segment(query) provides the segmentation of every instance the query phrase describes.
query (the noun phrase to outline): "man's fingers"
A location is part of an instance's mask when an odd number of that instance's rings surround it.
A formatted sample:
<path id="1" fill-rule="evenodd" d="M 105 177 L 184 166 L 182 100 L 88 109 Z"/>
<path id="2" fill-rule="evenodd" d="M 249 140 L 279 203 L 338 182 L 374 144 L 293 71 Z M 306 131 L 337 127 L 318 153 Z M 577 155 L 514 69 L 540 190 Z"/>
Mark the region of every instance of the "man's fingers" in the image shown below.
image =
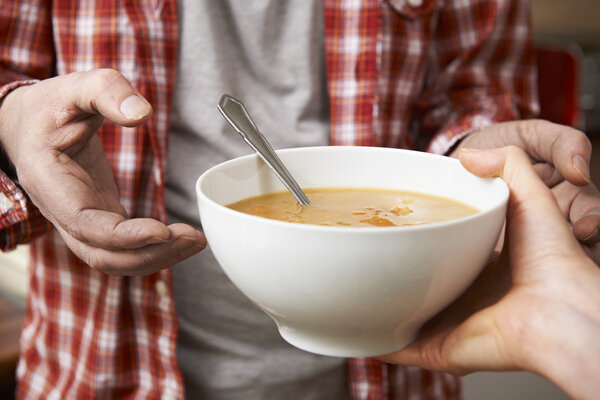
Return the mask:
<path id="1" fill-rule="evenodd" d="M 590 182 L 589 165 L 591 154 L 591 143 L 585 134 L 571 127 L 552 123 L 547 121 L 537 120 L 539 121 L 523 121 L 515 123 L 524 148 L 530 156 L 536 160 L 553 164 L 560 174 L 571 183 L 578 185 L 585 185 Z"/>
<path id="2" fill-rule="evenodd" d="M 577 239 L 589 245 L 600 242 L 600 193 L 595 185 L 591 184 L 581 189 L 571 204 L 570 213 L 570 219 L 573 225 L 573 232 Z"/>
<path id="3" fill-rule="evenodd" d="M 550 168 L 540 167 L 541 176 L 551 182 L 551 186 L 557 182 L 557 176 L 561 176 L 574 184 L 582 186 L 590 182 L 589 165 L 591 154 L 591 143 L 585 134 L 573 128 L 541 120 L 528 120 L 499 123 L 474 133 L 465 138 L 460 147 L 479 148 L 495 148 L 512 145 L 518 146 L 524 150 L 534 164 L 541 164 L 546 163 L 555 168 L 556 172 Z"/>
<path id="4" fill-rule="evenodd" d="M 588 257 L 593 260 L 596 264 L 600 266 L 600 243 L 599 245 L 598 243 L 590 246 L 583 246 L 583 249 Z"/>
<path id="5" fill-rule="evenodd" d="M 560 173 L 552 164 L 544 162 L 540 162 L 533 164 L 534 169 L 540 178 L 547 186 L 551 188 L 560 183 L 564 181 L 564 179 Z"/>
<path id="6" fill-rule="evenodd" d="M 75 217 L 70 220 L 68 225 L 63 225 L 63 229 L 74 238 L 91 246 L 107 249 L 135 249 L 151 244 L 165 243 L 169 240 L 170 232 L 167 226 L 156 220 L 149 218 L 126 219 L 121 215 L 113 212 L 93 209 L 87 209 L 79 212 Z"/>
<path id="7" fill-rule="evenodd" d="M 600 209 L 592 210 L 582 218 L 577 221 L 573 224 L 573 232 L 577 239 L 583 243 L 587 245 L 592 245 L 596 243 L 600 242 Z"/>
<path id="8" fill-rule="evenodd" d="M 149 218 L 127 219 L 127 213 L 120 203 L 110 168 L 105 168 L 107 164 L 103 158 L 89 167 L 93 177 L 78 164 L 62 154 L 57 157 L 38 157 L 38 168 L 27 168 L 23 175 L 22 182 L 32 200 L 44 215 L 48 219 L 58 228 L 79 241 L 95 247 L 110 249 L 128 249 L 142 247 L 151 243 L 162 243 L 170 237 L 170 231 L 164 224 Z"/>
<path id="9" fill-rule="evenodd" d="M 206 247 L 206 241 L 203 235 L 192 227 L 184 224 L 169 225 L 170 236 L 166 242 L 159 244 L 151 244 L 137 249 L 115 250 L 94 247 L 73 238 L 60 229 L 59 230 L 68 246 L 77 256 L 91 267 L 103 272 L 114 275 L 146 275 L 171 266 L 197 253 Z"/>
<path id="10" fill-rule="evenodd" d="M 589 245 L 600 241 L 600 236 L 599 232 L 600 226 L 600 193 L 593 183 L 582 188 L 582 187 L 573 185 L 566 181 L 564 181 L 552 188 L 552 191 L 563 213 L 573 225 L 573 232 L 577 239 L 582 242 Z"/>

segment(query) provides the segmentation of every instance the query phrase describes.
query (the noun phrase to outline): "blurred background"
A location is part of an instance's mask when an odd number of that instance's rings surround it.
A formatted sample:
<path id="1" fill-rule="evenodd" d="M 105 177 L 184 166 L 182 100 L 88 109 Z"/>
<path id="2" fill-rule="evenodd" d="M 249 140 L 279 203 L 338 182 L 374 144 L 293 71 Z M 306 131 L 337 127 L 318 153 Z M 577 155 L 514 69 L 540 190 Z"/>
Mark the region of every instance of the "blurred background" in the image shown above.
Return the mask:
<path id="1" fill-rule="evenodd" d="M 600 23 L 597 18 L 600 7 L 600 2 L 593 0 L 532 0 L 534 32 L 538 59 L 540 95 L 542 106 L 542 116 L 548 119 L 582 128 L 591 136 L 600 136 Z"/>
<path id="2" fill-rule="evenodd" d="M 600 0 L 531 0 L 533 13 L 534 35 L 538 60 L 539 83 L 542 108 L 542 118 L 579 128 L 586 132 L 592 141 L 594 148 L 600 145 L 600 23 L 598 19 L 600 12 Z M 14 386 L 13 376 L 18 354 L 18 336 L 23 319 L 27 286 L 26 267 L 28 249 L 24 246 L 12 252 L 0 255 L 0 398 L 11 398 Z M 528 400 L 533 399 L 556 400 L 569 399 L 566 395 L 547 380 L 532 374 L 523 372 L 504 373 L 475 373 L 464 378 L 465 400 Z M 596 184 L 600 184 L 600 158 L 594 155 L 592 159 L 592 178 Z"/>

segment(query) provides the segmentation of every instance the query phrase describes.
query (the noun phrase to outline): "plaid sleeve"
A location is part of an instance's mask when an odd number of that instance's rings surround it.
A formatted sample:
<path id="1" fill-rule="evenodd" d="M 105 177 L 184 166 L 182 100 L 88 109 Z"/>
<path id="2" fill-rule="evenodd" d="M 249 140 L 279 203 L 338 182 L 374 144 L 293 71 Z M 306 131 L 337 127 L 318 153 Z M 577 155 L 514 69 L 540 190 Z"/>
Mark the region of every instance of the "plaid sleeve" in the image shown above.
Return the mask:
<path id="1" fill-rule="evenodd" d="M 41 214 L 24 193 L 5 173 L 0 171 L 0 250 L 5 251 L 13 249 L 19 244 L 26 243 L 48 230 L 51 225 Z"/>
<path id="2" fill-rule="evenodd" d="M 459 377 L 442 372 L 426 370 L 417 367 L 389 364 L 372 358 L 349 359 L 347 372 L 350 384 L 350 395 L 353 400 L 404 400 L 408 399 L 423 400 L 462 400 L 462 393 Z"/>
<path id="3" fill-rule="evenodd" d="M 503 121 L 532 117 L 539 112 L 537 96 L 536 75 L 533 46 L 531 38 L 530 9 L 528 0 L 481 0 L 466 2 L 459 0 L 451 0 L 444 3 L 432 46 L 432 69 L 427 91 L 422 104 L 425 110 L 421 128 L 431 137 L 427 150 L 436 153 L 446 153 L 460 139 L 475 129 Z"/>

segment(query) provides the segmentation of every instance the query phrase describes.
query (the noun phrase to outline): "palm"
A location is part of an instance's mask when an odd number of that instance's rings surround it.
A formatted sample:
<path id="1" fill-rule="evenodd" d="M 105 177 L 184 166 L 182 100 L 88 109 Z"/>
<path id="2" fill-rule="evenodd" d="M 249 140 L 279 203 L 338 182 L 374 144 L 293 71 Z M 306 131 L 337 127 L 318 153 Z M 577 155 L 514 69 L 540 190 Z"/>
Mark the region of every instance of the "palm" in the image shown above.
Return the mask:
<path id="1" fill-rule="evenodd" d="M 114 180 L 112 170 L 105 155 L 99 139 L 92 127 L 69 121 L 60 128 L 71 130 L 69 143 L 60 142 L 38 152 L 35 156 L 43 163 L 44 168 L 27 169 L 20 175 L 20 179 L 33 201 L 50 221 L 64 228 L 69 224 L 61 221 L 57 216 L 72 213 L 73 209 L 78 213 L 84 213 L 88 210 L 100 210 L 113 212 L 124 216 L 125 212 L 119 201 L 118 193 Z"/>

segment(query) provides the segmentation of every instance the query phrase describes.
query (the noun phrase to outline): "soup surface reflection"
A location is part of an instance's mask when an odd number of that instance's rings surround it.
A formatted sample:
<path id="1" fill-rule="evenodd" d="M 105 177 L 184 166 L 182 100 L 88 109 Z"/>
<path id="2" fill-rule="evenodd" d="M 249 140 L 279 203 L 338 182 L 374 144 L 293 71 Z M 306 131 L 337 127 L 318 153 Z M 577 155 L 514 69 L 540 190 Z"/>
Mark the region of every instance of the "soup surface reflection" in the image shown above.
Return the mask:
<path id="1" fill-rule="evenodd" d="M 451 220 L 474 214 L 479 211 L 467 205 L 450 199 L 415 192 L 366 188 L 313 188 L 304 190 L 311 202 L 311 207 L 302 207 L 288 191 L 275 192 L 245 199 L 229 205 L 229 208 L 252 215 L 289 222 L 333 226 L 370 227 L 406 226 L 426 224 Z"/>

